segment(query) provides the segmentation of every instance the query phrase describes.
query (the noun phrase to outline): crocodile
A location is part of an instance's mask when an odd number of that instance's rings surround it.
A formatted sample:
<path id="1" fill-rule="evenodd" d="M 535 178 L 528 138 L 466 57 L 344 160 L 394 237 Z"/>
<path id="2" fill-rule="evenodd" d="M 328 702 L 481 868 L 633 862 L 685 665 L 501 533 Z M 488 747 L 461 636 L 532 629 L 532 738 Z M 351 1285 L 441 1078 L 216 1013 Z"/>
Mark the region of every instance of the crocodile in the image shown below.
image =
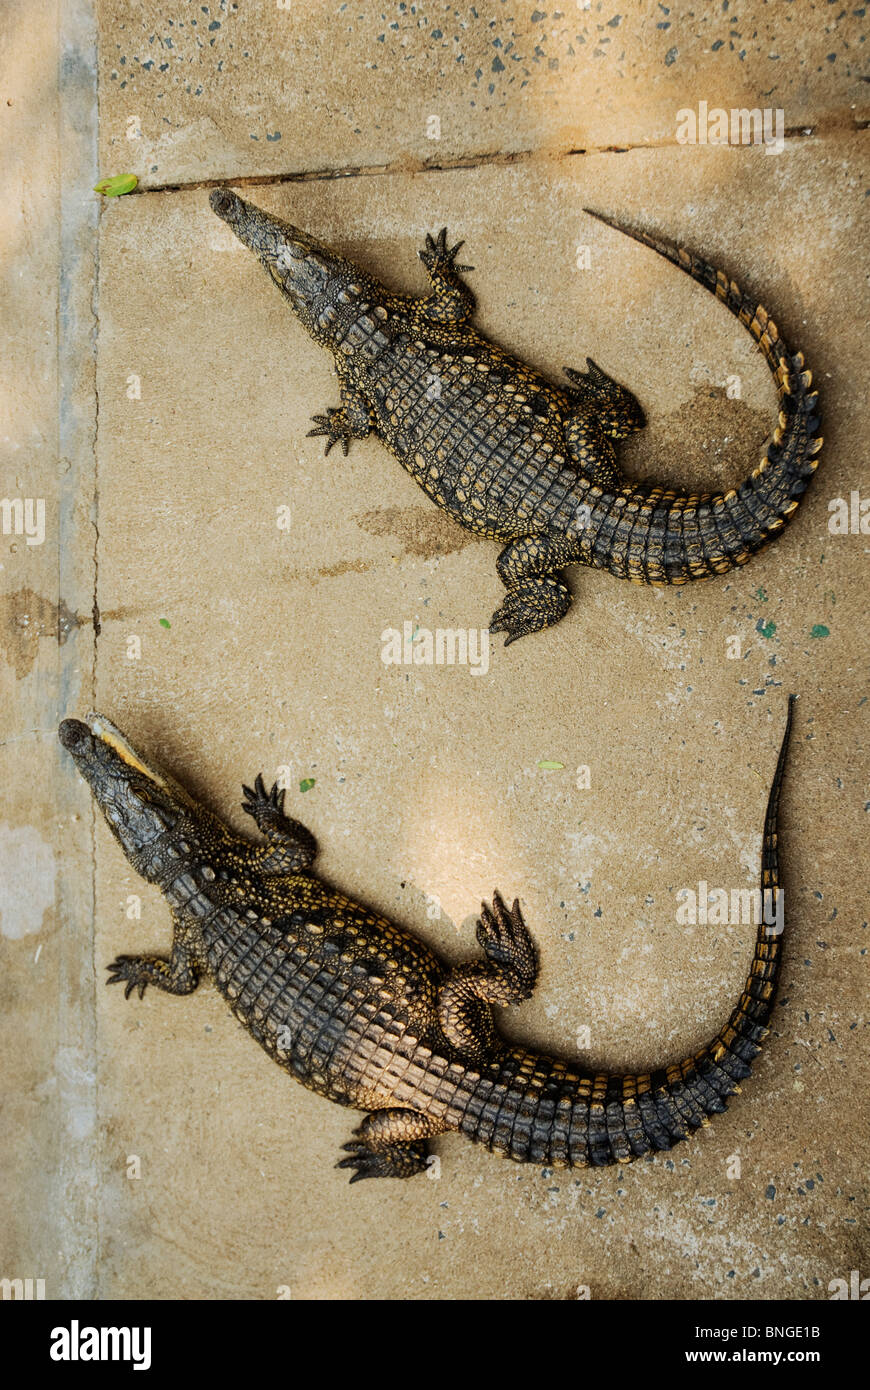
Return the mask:
<path id="1" fill-rule="evenodd" d="M 801 352 L 790 353 L 768 313 L 723 273 L 684 249 L 586 209 L 592 216 L 659 253 L 721 299 L 757 342 L 776 381 L 779 421 L 759 464 L 740 485 L 723 493 L 681 494 L 656 484 L 628 482 L 618 471 L 614 443 L 644 426 L 644 412 L 634 396 L 587 357 L 587 372 L 564 368 L 567 384 L 559 386 L 479 333 L 470 322 L 476 303 L 457 258 L 463 242 L 449 247 L 445 228 L 419 252 L 432 286 L 427 296 L 401 296 L 311 235 L 219 187 L 210 194 L 211 208 L 259 258 L 309 335 L 332 354 L 339 381 L 341 405 L 315 417 L 311 434 L 326 436 L 325 450 L 373 434 L 394 454 L 431 500 L 468 529 L 503 544 L 495 565 L 506 592 L 488 627 L 505 635 L 505 645 L 559 622 L 573 601 L 562 568 L 579 562 L 643 585 L 679 585 L 720 575 L 748 562 L 790 519 L 820 459 L 818 396 Z"/>
<path id="2" fill-rule="evenodd" d="M 142 997 L 149 983 L 175 996 L 191 994 L 204 975 L 215 984 L 249 1034 L 298 1081 L 331 1100 L 367 1113 L 337 1166 L 354 1170 L 351 1181 L 375 1177 L 407 1178 L 428 1168 L 430 1139 L 453 1130 L 511 1159 L 558 1167 L 586 1167 L 622 1163 L 672 1147 L 727 1106 L 767 1036 L 780 966 L 784 912 L 778 855 L 777 816 L 794 702 L 793 695 L 763 825 L 759 926 L 751 969 L 735 1009 L 712 1041 L 691 1057 L 648 1075 L 609 1075 L 505 1041 L 493 1011 L 529 999 L 537 981 L 538 955 L 517 900 L 509 908 L 498 892 L 482 906 L 475 933 L 484 958 L 453 966 L 405 930 L 328 886 L 311 872 L 317 845 L 309 830 L 285 813 L 283 790 L 267 790 L 261 774 L 244 792 L 244 807 L 264 837 L 260 844 L 247 841 L 197 802 L 172 778 L 147 762 L 103 715 L 64 720 L 58 733 L 136 873 L 162 890 L 174 922 L 171 955 L 119 955 L 109 967 L 109 980 Z"/>

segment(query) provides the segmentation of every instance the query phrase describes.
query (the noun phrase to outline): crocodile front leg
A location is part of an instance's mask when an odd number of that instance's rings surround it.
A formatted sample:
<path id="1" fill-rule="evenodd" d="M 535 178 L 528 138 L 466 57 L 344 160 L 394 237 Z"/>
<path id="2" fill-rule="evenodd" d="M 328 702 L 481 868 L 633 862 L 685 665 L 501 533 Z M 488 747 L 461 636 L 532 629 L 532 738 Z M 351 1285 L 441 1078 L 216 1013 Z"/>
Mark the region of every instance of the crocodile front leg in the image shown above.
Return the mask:
<path id="1" fill-rule="evenodd" d="M 346 380 L 341 386 L 341 408 L 327 408 L 326 413 L 313 416 L 315 427 L 307 432 L 308 436 L 326 436 L 327 440 L 324 456 L 328 455 L 334 445 L 340 442 L 344 456 L 348 454 L 350 440 L 366 438 L 375 428 L 374 418 L 365 397 Z"/>
<path id="2" fill-rule="evenodd" d="M 195 991 L 200 979 L 200 965 L 197 957 L 186 938 L 186 930 L 179 917 L 173 913 L 174 936 L 171 957 L 119 955 L 107 968 L 111 973 L 106 984 L 125 983 L 124 997 L 128 999 L 134 989 L 138 989 L 140 1000 L 144 995 L 146 987 L 151 984 L 166 992 L 177 995 L 186 995 Z"/>
<path id="3" fill-rule="evenodd" d="M 340 1160 L 335 1167 L 355 1169 L 351 1183 L 367 1178 L 380 1177 L 408 1178 L 426 1169 L 428 1153 L 427 1139 L 445 1131 L 448 1127 L 433 1117 L 408 1109 L 397 1108 L 376 1111 L 367 1115 L 355 1133 L 356 1139 L 342 1146 L 349 1156 Z"/>
<path id="4" fill-rule="evenodd" d="M 460 278 L 460 272 L 469 271 L 474 267 L 455 264 L 455 257 L 464 243 L 460 241 L 451 248 L 447 247 L 447 228 L 442 228 L 435 239 L 427 234 L 425 247 L 417 253 L 426 268 L 432 288 L 432 294 L 420 304 L 420 310 L 431 323 L 457 325 L 466 321 L 475 310 L 475 298 L 473 292 Z"/>
<path id="5" fill-rule="evenodd" d="M 477 939 L 486 957 L 486 962 L 474 962 L 454 968 L 441 988 L 438 1004 L 440 1026 L 450 1043 L 467 1055 L 479 1060 L 486 1059 L 498 1039 L 490 1005 L 505 1007 L 523 1002 L 531 996 L 537 979 L 538 967 L 536 949 L 522 917 L 518 900 L 509 911 L 497 891 L 493 896 L 492 909 L 484 902 L 476 930 Z"/>
<path id="6" fill-rule="evenodd" d="M 553 625 L 564 616 L 571 604 L 571 594 L 559 570 L 561 566 L 577 558 L 577 540 L 564 537 L 531 536 L 520 538 L 509 543 L 497 558 L 497 571 L 507 590 L 505 598 L 490 620 L 489 631 L 507 633 L 505 647 L 521 637 Z"/>
<path id="7" fill-rule="evenodd" d="M 266 791 L 262 775 L 258 774 L 253 788 L 244 786 L 243 810 L 251 816 L 269 844 L 250 848 L 254 869 L 267 874 L 283 874 L 296 872 L 310 866 L 316 857 L 317 845 L 315 838 L 305 826 L 284 813 L 285 791 L 275 783 L 270 792 Z"/>

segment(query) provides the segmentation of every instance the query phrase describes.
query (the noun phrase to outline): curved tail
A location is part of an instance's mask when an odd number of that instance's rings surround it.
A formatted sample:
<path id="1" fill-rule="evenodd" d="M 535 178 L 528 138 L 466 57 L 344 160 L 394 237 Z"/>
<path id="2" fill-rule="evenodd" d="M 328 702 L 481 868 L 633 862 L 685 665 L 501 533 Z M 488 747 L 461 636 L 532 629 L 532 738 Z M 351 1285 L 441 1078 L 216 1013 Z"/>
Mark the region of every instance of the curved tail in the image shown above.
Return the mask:
<path id="1" fill-rule="evenodd" d="M 508 1047 L 496 1066 L 480 1075 L 467 1102 L 461 1132 L 512 1159 L 556 1166 L 596 1166 L 627 1162 L 655 1150 L 668 1150 L 726 1107 L 728 1098 L 740 1088 L 767 1034 L 779 975 L 783 924 L 783 891 L 780 883 L 777 826 L 778 806 L 791 729 L 794 694 L 789 699 L 787 723 L 768 800 L 763 837 L 761 872 L 762 908 L 753 961 L 742 993 L 726 1025 L 703 1050 L 679 1063 L 652 1074 L 621 1076 L 594 1073 L 521 1048 Z"/>
<path id="2" fill-rule="evenodd" d="M 818 464 L 822 442 L 816 392 L 811 391 L 812 377 L 800 352 L 790 354 L 769 314 L 724 274 L 695 255 L 667 241 L 627 227 L 591 209 L 583 209 L 598 220 L 649 247 L 681 269 L 721 300 L 748 330 L 762 350 L 776 382 L 780 408 L 778 426 L 757 467 L 737 488 L 723 493 L 690 496 L 647 485 L 627 487 L 620 492 L 591 488 L 592 515 L 582 560 L 639 583 L 663 585 L 708 578 L 748 562 L 789 521 Z"/>

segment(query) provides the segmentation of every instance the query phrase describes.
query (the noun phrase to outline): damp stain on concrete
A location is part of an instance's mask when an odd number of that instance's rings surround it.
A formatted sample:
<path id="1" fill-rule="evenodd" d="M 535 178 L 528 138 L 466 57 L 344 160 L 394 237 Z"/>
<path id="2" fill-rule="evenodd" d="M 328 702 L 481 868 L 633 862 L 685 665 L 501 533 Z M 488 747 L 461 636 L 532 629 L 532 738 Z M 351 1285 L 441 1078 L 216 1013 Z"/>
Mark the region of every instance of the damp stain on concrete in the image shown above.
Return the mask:
<path id="1" fill-rule="evenodd" d="M 284 571 L 282 577 L 285 582 L 290 582 L 300 579 L 305 579 L 312 583 L 316 583 L 319 579 L 337 577 L 350 573 L 363 573 L 375 567 L 375 561 L 353 560 L 346 560 L 308 570 L 290 569 Z"/>
<path id="2" fill-rule="evenodd" d="M 53 849 L 35 827 L 0 824 L 0 935 L 8 939 L 19 939 L 41 931 L 45 913 L 54 907 L 56 866 Z"/>
<path id="3" fill-rule="evenodd" d="M 756 467 L 762 454 L 764 442 L 776 425 L 775 406 L 769 411 L 728 396 L 723 386 L 705 385 L 697 388 L 692 397 L 667 414 L 652 421 L 657 439 L 669 440 L 667 478 L 657 476 L 665 471 L 659 462 L 655 481 L 682 489 L 693 490 L 735 485 Z M 620 444 L 620 457 L 628 476 L 640 479 L 651 466 L 652 451 L 641 432 Z"/>
<path id="4" fill-rule="evenodd" d="M 40 638 L 53 638 L 62 646 L 71 632 L 91 619 L 84 619 L 72 612 L 63 600 L 56 603 L 47 599 L 33 590 L 26 587 L 0 597 L 0 631 L 4 658 L 14 670 L 17 678 L 21 679 L 30 673 L 37 659 Z"/>
<path id="5" fill-rule="evenodd" d="M 384 507 L 357 514 L 353 518 L 362 529 L 375 536 L 391 536 L 400 541 L 405 554 L 429 559 L 459 551 L 474 542 L 478 538 L 435 509 L 416 507 Z"/>

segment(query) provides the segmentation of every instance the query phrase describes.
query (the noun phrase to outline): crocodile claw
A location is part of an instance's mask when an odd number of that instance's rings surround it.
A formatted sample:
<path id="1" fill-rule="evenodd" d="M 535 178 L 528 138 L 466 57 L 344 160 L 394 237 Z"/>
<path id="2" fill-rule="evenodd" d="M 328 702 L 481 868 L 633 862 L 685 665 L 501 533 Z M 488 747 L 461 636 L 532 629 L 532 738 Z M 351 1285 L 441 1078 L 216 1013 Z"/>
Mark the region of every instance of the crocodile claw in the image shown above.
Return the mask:
<path id="1" fill-rule="evenodd" d="M 335 1166 L 340 1169 L 351 1168 L 355 1170 L 350 1179 L 352 1183 L 368 1178 L 406 1178 L 425 1170 L 427 1153 L 425 1143 L 398 1143 L 375 1149 L 360 1139 L 343 1144 L 341 1149 L 349 1155 L 339 1160 Z"/>
<path id="2" fill-rule="evenodd" d="M 149 981 L 147 974 L 143 974 L 140 968 L 142 964 L 141 958 L 133 956 L 120 955 L 107 968 L 111 973 L 106 984 L 125 983 L 124 998 L 128 999 L 135 988 L 138 988 L 139 998 L 142 999 Z"/>
<path id="3" fill-rule="evenodd" d="M 328 455 L 331 449 L 336 443 L 341 443 L 343 455 L 348 456 L 350 440 L 353 436 L 348 428 L 343 410 L 336 408 L 329 408 L 325 414 L 317 414 L 312 417 L 316 426 L 307 432 L 307 437 L 320 436 L 326 436 L 327 440 L 324 456 Z"/>
<path id="4" fill-rule="evenodd" d="M 481 906 L 481 911 L 476 928 L 476 937 L 488 960 L 510 971 L 514 995 L 513 1002 L 519 1002 L 531 996 L 537 977 L 537 953 L 523 918 L 518 898 L 514 900 L 512 907 L 508 909 L 499 892 L 494 890 L 491 908 L 485 901 Z"/>
<path id="5" fill-rule="evenodd" d="M 264 871 L 278 873 L 291 873 L 313 862 L 316 852 L 316 842 L 306 827 L 284 812 L 285 789 L 276 781 L 268 792 L 262 774 L 258 774 L 252 787 L 243 784 L 244 799 L 241 804 L 244 812 L 250 816 L 269 843 L 269 854 L 260 864 Z"/>
<path id="6" fill-rule="evenodd" d="M 418 252 L 419 257 L 430 273 L 459 273 L 472 271 L 475 267 L 455 264 L 455 257 L 465 242 L 461 240 L 451 248 L 447 248 L 447 230 L 444 226 L 434 240 L 427 232 L 425 247 Z"/>
<path id="7" fill-rule="evenodd" d="M 349 1180 L 351 1184 L 366 1178 L 390 1175 L 388 1162 L 385 1169 L 385 1155 L 376 1153 L 361 1141 L 355 1141 L 342 1145 L 342 1150 L 347 1151 L 349 1156 L 341 1159 L 334 1166 L 339 1169 L 351 1168 L 355 1170 Z"/>
<path id="8" fill-rule="evenodd" d="M 537 630 L 535 625 L 528 621 L 523 604 L 514 596 L 509 594 L 493 615 L 489 624 L 489 632 L 494 633 L 507 633 L 504 645 L 506 647 L 523 636 L 528 635 Z"/>
<path id="9" fill-rule="evenodd" d="M 521 637 L 539 631 L 556 623 L 570 608 L 571 598 L 568 588 L 558 577 L 543 575 L 522 579 L 508 589 L 502 603 L 490 619 L 489 632 L 507 632 L 504 645 L 507 646 Z"/>
<path id="10" fill-rule="evenodd" d="M 261 819 L 278 821 L 283 817 L 285 792 L 276 781 L 267 793 L 262 774 L 257 774 L 253 788 L 243 785 L 244 800 L 241 808 L 259 823 Z"/>

